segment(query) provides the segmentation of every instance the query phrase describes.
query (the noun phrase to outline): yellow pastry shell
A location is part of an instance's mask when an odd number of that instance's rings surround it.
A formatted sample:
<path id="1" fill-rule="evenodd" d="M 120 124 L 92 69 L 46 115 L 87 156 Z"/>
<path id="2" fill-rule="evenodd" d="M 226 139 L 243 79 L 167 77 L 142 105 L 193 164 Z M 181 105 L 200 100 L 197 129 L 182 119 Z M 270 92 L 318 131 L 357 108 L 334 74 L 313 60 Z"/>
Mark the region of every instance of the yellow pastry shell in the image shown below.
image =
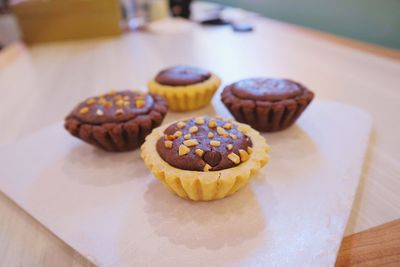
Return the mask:
<path id="1" fill-rule="evenodd" d="M 241 163 L 235 167 L 218 171 L 203 172 L 178 169 L 170 165 L 161 158 L 156 149 L 156 143 L 163 135 L 164 130 L 170 125 L 165 125 L 154 129 L 152 133 L 146 137 L 146 141 L 141 148 L 141 156 L 147 166 L 159 180 L 180 197 L 198 201 L 205 201 L 219 199 L 223 198 L 234 193 L 248 182 L 249 178 L 268 162 L 269 158 L 268 152 L 269 147 L 264 138 L 258 132 L 247 125 L 235 122 L 240 130 L 251 138 L 253 145 L 253 151 L 247 161 Z"/>
<path id="2" fill-rule="evenodd" d="M 212 74 L 210 78 L 203 82 L 185 86 L 171 86 L 159 84 L 155 80 L 151 80 L 148 84 L 149 91 L 160 95 L 166 98 L 169 106 L 169 109 L 173 111 L 188 111 L 200 108 L 209 104 L 216 90 L 217 90 L 221 83 L 220 79 L 216 75 Z"/>

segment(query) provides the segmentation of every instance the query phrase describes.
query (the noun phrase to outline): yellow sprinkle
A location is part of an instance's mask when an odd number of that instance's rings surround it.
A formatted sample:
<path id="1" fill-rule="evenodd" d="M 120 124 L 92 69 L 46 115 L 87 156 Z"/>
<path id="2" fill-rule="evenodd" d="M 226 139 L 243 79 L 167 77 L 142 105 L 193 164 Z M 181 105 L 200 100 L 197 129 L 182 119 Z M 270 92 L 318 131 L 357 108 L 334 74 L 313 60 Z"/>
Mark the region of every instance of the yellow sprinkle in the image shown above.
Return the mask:
<path id="1" fill-rule="evenodd" d="M 109 108 L 113 106 L 112 102 L 108 101 L 107 100 L 104 104 L 104 107 Z"/>
<path id="2" fill-rule="evenodd" d="M 210 145 L 212 146 L 216 146 L 216 147 L 220 146 L 220 142 L 215 140 L 211 140 L 213 141 L 210 141 Z"/>
<path id="3" fill-rule="evenodd" d="M 165 139 L 170 140 L 174 140 L 177 138 L 175 136 L 171 135 L 165 135 Z"/>
<path id="4" fill-rule="evenodd" d="M 195 133 L 198 131 L 198 127 L 196 126 L 192 126 L 191 128 L 190 126 L 189 133 L 192 133 L 190 134 Z"/>
<path id="5" fill-rule="evenodd" d="M 208 124 L 209 127 L 211 128 L 215 128 L 217 125 L 215 121 L 216 120 L 211 119 Z"/>
<path id="6" fill-rule="evenodd" d="M 107 100 L 105 98 L 101 97 L 98 101 L 99 104 L 104 105 L 106 104 Z"/>
<path id="7" fill-rule="evenodd" d="M 96 99 L 92 98 L 91 98 L 87 100 L 86 103 L 86 104 L 91 105 L 96 103 Z"/>
<path id="8" fill-rule="evenodd" d="M 208 133 L 208 138 L 213 138 L 214 136 L 215 135 L 211 132 Z"/>
<path id="9" fill-rule="evenodd" d="M 205 152 L 201 149 L 196 149 L 195 152 L 196 155 L 200 157 L 202 157 L 204 153 Z"/>
<path id="10" fill-rule="evenodd" d="M 225 130 L 221 127 L 217 127 L 217 133 L 220 135 L 226 135 L 227 134 Z"/>
<path id="11" fill-rule="evenodd" d="M 232 139 L 236 140 L 237 138 L 237 136 L 231 133 L 229 135 Z"/>
<path id="12" fill-rule="evenodd" d="M 186 124 L 185 122 L 181 121 L 180 120 L 177 124 L 177 127 L 180 129 L 184 128 Z"/>
<path id="13" fill-rule="evenodd" d="M 199 125 L 205 124 L 204 123 L 204 118 L 202 117 L 199 117 L 195 118 L 195 123 Z"/>
<path id="14" fill-rule="evenodd" d="M 143 108 L 145 105 L 145 101 L 143 100 L 138 99 L 135 103 L 137 108 Z"/>
<path id="15" fill-rule="evenodd" d="M 253 148 L 249 146 L 248 148 L 247 146 L 247 150 L 248 154 L 251 154 L 253 152 Z"/>
<path id="16" fill-rule="evenodd" d="M 165 147 L 168 148 L 172 148 L 173 144 L 173 142 L 168 140 L 164 142 Z"/>
<path id="17" fill-rule="evenodd" d="M 189 147 L 198 145 L 198 141 L 195 139 L 188 139 L 190 140 L 186 140 L 182 143 L 185 143 L 183 144 Z"/>
<path id="18" fill-rule="evenodd" d="M 184 139 L 187 140 L 189 140 L 191 138 L 191 134 L 186 134 L 185 136 L 184 134 Z"/>
<path id="19" fill-rule="evenodd" d="M 116 101 L 115 104 L 115 105 L 119 107 L 123 107 L 124 103 L 125 102 L 121 99 L 120 99 Z"/>
<path id="20" fill-rule="evenodd" d="M 177 131 L 172 135 L 176 138 L 182 136 L 183 133 L 181 131 Z"/>
<path id="21" fill-rule="evenodd" d="M 247 161 L 249 159 L 249 155 L 245 150 L 241 149 L 239 149 L 239 154 L 242 162 Z"/>
<path id="22" fill-rule="evenodd" d="M 130 102 L 129 101 L 125 101 L 124 104 L 124 106 L 130 106 Z"/>
<path id="23" fill-rule="evenodd" d="M 231 144 L 229 144 L 226 146 L 228 150 L 232 150 L 233 149 L 233 145 Z"/>
<path id="24" fill-rule="evenodd" d="M 178 149 L 178 153 L 180 157 L 181 156 L 188 154 L 190 151 L 190 150 L 187 146 L 183 145 L 180 145 Z"/>
<path id="25" fill-rule="evenodd" d="M 228 130 L 232 128 L 232 124 L 230 123 L 226 123 L 223 127 L 223 128 Z"/>
<path id="26" fill-rule="evenodd" d="M 88 107 L 84 107 L 80 109 L 79 113 L 81 114 L 85 114 L 89 112 L 89 108 Z"/>
<path id="27" fill-rule="evenodd" d="M 216 116 L 216 118 L 220 120 L 224 120 L 224 118 L 220 115 Z"/>
<path id="28" fill-rule="evenodd" d="M 227 156 L 228 158 L 229 159 L 236 164 L 239 164 L 240 162 L 240 157 L 236 154 L 232 152 L 233 153 L 231 153 Z"/>
<path id="29" fill-rule="evenodd" d="M 212 167 L 208 164 L 206 164 L 203 169 L 204 172 L 208 172 Z"/>

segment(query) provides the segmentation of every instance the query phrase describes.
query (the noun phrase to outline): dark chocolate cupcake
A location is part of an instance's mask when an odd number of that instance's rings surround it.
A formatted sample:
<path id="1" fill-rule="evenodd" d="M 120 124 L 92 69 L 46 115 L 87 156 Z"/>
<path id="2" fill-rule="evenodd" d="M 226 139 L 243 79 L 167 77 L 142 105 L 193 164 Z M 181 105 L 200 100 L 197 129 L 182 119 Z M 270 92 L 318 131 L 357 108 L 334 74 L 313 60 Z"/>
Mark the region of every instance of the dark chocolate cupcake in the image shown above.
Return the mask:
<path id="1" fill-rule="evenodd" d="M 145 138 L 153 129 L 161 124 L 167 111 L 167 104 L 164 98 L 156 94 L 145 93 L 132 91 L 128 91 L 113 92 L 97 97 L 89 98 L 75 107 L 65 120 L 65 128 L 74 136 L 92 145 L 108 151 L 126 151 L 136 149 L 144 142 Z"/>
<path id="2" fill-rule="evenodd" d="M 222 101 L 236 119 L 237 121 L 247 123 L 259 131 L 266 132 L 280 131 L 292 125 L 307 107 L 314 97 L 315 94 L 299 83 L 285 79 L 252 78 L 239 81 L 224 88 L 221 97 Z"/>

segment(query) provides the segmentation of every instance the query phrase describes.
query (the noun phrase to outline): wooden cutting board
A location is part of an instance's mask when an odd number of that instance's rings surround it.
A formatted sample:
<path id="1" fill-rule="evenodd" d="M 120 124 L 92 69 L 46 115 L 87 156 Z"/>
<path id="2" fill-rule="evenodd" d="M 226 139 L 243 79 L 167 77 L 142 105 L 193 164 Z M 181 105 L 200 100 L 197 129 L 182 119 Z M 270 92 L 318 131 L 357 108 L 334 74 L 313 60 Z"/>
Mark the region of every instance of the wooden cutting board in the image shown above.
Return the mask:
<path id="1" fill-rule="evenodd" d="M 99 151 L 69 136 L 59 124 L 36 133 L 14 145 L 5 146 L 0 149 L 0 187 L 3 192 L 60 238 L 94 263 L 103 266 L 292 266 L 333 266 L 358 184 L 362 163 L 368 142 L 371 125 L 370 116 L 362 110 L 337 103 L 315 101 L 305 113 L 296 125 L 281 133 L 263 134 L 272 148 L 270 163 L 244 188 L 229 198 L 218 201 L 198 203 L 180 199 L 165 189 L 147 170 L 139 156 L 139 151 L 118 154 Z M 184 116 L 214 114 L 228 115 L 220 103 Z M 165 122 L 178 119 L 181 115 L 170 113 Z"/>
<path id="2" fill-rule="evenodd" d="M 345 237 L 342 242 L 336 262 L 335 267 L 346 267 L 350 266 L 354 267 L 373 266 L 378 266 L 393 267 L 400 266 L 400 219 L 388 223 Z"/>

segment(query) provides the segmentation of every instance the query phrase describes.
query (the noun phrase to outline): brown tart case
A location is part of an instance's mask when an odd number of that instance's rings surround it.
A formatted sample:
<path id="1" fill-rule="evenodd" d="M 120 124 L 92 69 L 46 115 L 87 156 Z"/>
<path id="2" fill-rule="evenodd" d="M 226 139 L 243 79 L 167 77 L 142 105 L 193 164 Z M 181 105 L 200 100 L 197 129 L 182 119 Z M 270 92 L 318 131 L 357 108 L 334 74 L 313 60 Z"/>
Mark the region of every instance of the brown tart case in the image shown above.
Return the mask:
<path id="1" fill-rule="evenodd" d="M 294 123 L 310 103 L 314 97 L 314 93 L 299 83 L 286 79 L 253 78 L 239 81 L 225 87 L 221 95 L 221 100 L 233 115 L 237 121 L 249 124 L 252 127 L 262 132 L 271 132 L 283 130 L 294 124 Z"/>
<path id="2" fill-rule="evenodd" d="M 153 129 L 161 124 L 167 112 L 168 108 L 167 104 L 164 98 L 156 94 L 145 93 L 126 90 L 117 92 L 113 91 L 104 95 L 87 99 L 76 106 L 65 119 L 64 127 L 72 135 L 90 144 L 107 151 L 119 152 L 132 150 L 138 148 L 144 142 L 145 138 Z"/>

